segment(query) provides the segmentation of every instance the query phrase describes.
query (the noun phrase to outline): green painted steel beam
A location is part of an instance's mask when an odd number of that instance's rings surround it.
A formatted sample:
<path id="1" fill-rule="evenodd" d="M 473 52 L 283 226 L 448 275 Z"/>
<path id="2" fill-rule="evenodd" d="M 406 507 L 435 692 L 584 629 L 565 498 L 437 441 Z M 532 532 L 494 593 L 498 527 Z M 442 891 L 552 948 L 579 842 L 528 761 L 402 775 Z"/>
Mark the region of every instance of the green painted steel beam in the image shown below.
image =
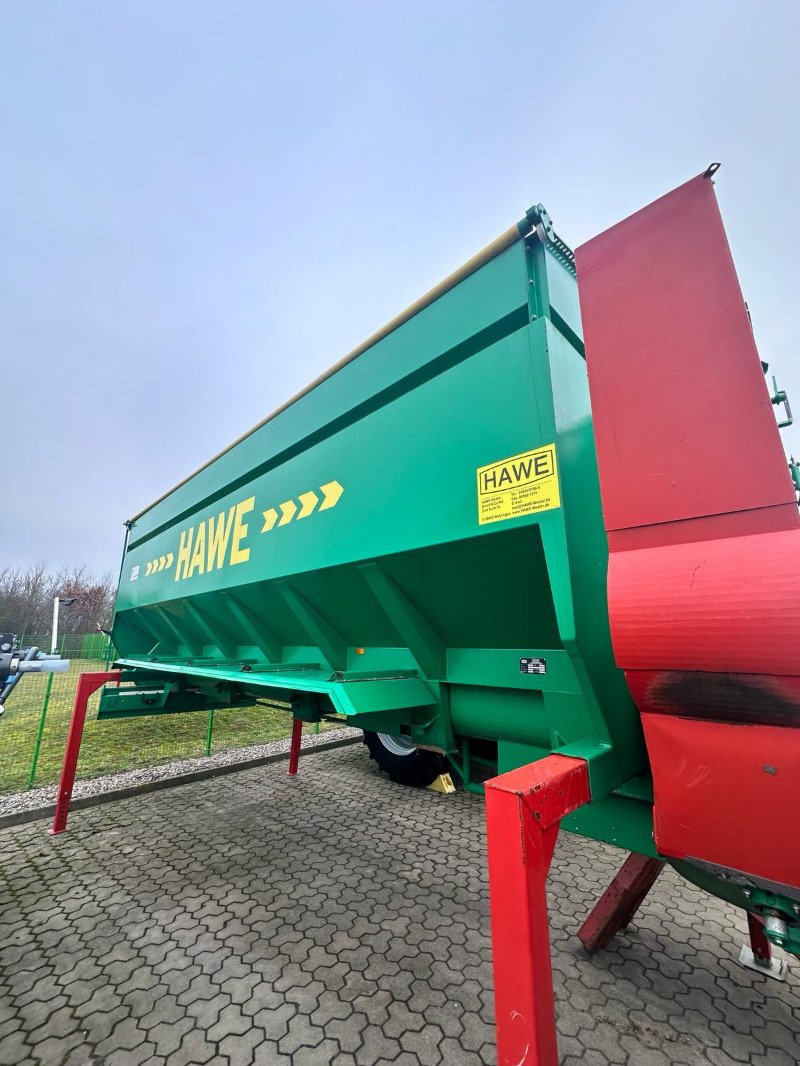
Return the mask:
<path id="1" fill-rule="evenodd" d="M 310 668 L 292 670 L 288 663 L 285 669 L 244 671 L 224 666 L 161 662 L 157 664 L 129 659 L 117 660 L 117 665 L 125 670 L 135 670 L 143 679 L 149 674 L 157 679 L 165 674 L 183 678 L 190 672 L 192 677 L 202 681 L 229 682 L 252 694 L 261 691 L 279 693 L 285 700 L 295 694 L 313 693 L 327 697 L 334 712 L 346 716 L 387 713 L 432 708 L 437 702 L 426 685 L 418 676 L 340 679 L 329 670 Z M 207 704 L 201 704 L 200 709 L 206 709 Z"/>

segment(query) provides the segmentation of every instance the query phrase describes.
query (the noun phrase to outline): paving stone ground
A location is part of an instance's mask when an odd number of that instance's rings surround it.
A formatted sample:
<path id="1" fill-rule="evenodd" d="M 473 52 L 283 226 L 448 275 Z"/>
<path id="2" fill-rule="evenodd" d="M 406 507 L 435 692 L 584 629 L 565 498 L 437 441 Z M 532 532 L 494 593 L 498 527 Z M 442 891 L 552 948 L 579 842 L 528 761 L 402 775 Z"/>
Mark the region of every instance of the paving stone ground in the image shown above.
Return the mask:
<path id="1" fill-rule="evenodd" d="M 444 796 L 394 785 L 376 771 L 361 744 L 303 758 L 299 778 L 287 780 L 283 763 L 75 813 L 68 834 L 51 839 L 40 822 L 0 831 L 0 1063 L 12 1066 L 91 1066 L 288 1064 L 292 1066 L 434 1066 L 495 1064 L 488 905 L 482 799 L 471 795 Z M 555 984 L 564 1064 L 658 1066 L 685 1064 L 793 1066 L 800 1061 L 800 961 L 791 962 L 786 984 L 773 983 L 735 963 L 747 927 L 743 915 L 665 872 L 629 929 L 594 959 L 586 957 L 574 933 L 624 856 L 617 850 L 562 833 L 555 857 L 550 888 Z"/>

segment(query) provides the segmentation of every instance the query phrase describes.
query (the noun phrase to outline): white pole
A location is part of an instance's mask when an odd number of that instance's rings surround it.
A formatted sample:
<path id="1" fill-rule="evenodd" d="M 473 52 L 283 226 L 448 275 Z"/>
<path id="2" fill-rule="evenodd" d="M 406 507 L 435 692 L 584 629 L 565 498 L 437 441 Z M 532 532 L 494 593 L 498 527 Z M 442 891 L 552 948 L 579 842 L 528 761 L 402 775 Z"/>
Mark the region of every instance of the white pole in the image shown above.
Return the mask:
<path id="1" fill-rule="evenodd" d="M 51 653 L 56 653 L 58 649 L 57 646 L 58 630 L 59 608 L 60 598 L 56 596 L 53 603 L 52 638 L 51 636 Z"/>

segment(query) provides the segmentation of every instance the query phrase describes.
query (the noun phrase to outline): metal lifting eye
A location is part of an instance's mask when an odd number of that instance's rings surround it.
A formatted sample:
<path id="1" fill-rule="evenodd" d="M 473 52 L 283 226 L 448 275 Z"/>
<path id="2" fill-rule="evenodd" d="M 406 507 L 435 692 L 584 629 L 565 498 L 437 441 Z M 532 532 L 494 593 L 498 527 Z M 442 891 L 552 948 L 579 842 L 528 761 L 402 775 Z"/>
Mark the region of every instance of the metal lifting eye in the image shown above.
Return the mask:
<path id="1" fill-rule="evenodd" d="M 717 162 L 712 162 L 703 174 L 703 178 L 710 178 L 714 176 L 721 166 L 721 163 Z"/>

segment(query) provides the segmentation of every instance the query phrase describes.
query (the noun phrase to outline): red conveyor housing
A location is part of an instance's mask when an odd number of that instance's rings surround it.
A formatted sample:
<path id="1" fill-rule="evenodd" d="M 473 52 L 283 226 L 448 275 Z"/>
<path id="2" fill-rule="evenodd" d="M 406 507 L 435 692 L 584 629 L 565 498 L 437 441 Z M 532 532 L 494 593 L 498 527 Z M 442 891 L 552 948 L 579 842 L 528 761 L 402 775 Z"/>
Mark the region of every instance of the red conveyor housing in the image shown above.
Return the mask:
<path id="1" fill-rule="evenodd" d="M 577 249 L 576 260 L 604 513 L 609 542 L 609 608 L 614 652 L 640 711 L 653 775 L 656 844 L 662 854 L 743 873 L 764 887 L 800 887 L 800 731 L 800 516 L 746 307 L 739 286 L 710 176 L 700 175 Z"/>

